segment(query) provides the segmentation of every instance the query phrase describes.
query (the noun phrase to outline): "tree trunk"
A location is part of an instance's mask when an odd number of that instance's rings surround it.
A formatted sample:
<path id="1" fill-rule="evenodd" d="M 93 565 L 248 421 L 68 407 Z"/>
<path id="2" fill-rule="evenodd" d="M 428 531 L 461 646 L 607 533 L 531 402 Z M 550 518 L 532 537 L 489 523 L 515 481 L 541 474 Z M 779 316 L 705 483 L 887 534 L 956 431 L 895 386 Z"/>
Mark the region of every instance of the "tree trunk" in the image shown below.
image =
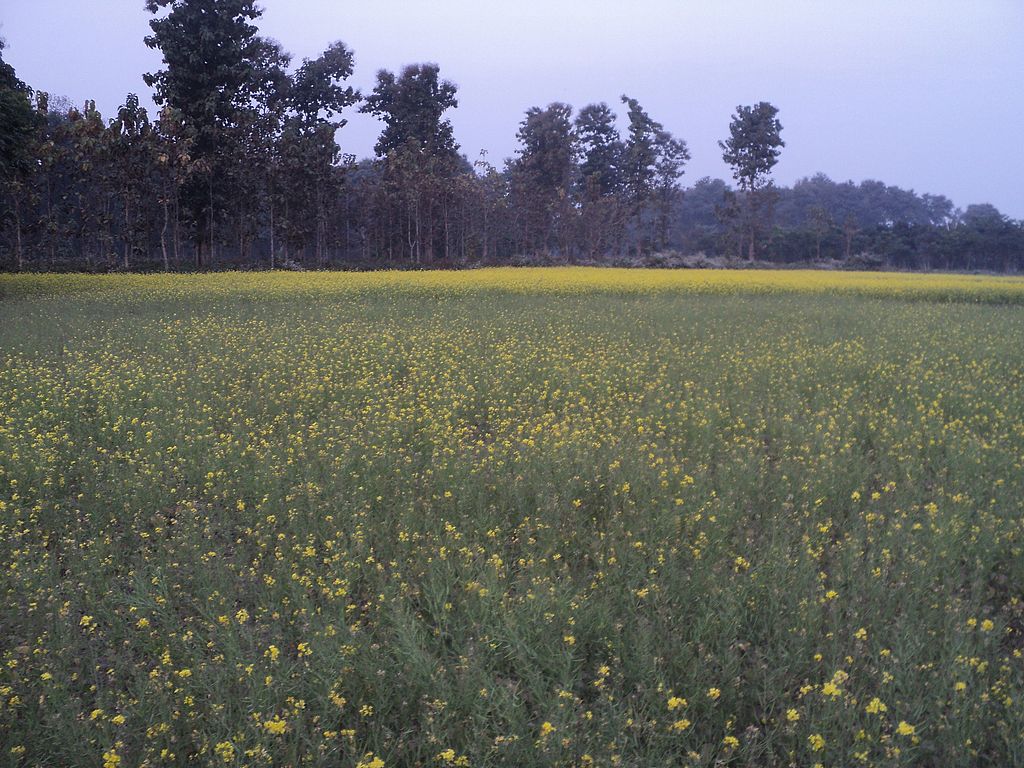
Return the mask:
<path id="1" fill-rule="evenodd" d="M 444 199 L 443 210 L 443 217 L 445 241 L 445 258 L 446 262 L 450 263 L 450 247 L 449 210 L 447 194 L 446 194 Z"/>
<path id="2" fill-rule="evenodd" d="M 270 257 L 270 269 L 274 270 L 276 265 L 275 262 L 275 234 L 274 211 L 274 207 L 273 196 L 271 196 L 269 211 L 269 235 Z"/>
<path id="3" fill-rule="evenodd" d="M 20 208 L 20 200 L 15 195 L 14 203 L 16 238 L 16 245 L 15 249 L 16 255 L 17 269 L 19 272 L 23 270 L 24 264 L 22 236 L 22 224 Z"/>
<path id="4" fill-rule="evenodd" d="M 47 233 L 48 247 L 50 259 L 50 270 L 54 269 L 55 265 L 55 233 L 56 227 L 53 220 L 52 207 L 51 180 L 48 173 L 46 182 L 47 208 Z"/>
<path id="5" fill-rule="evenodd" d="M 112 224 L 114 216 L 111 210 L 111 201 L 105 198 L 103 211 L 104 227 L 105 231 L 103 235 L 106 268 L 111 271 L 115 262 L 116 264 L 116 253 L 113 246 L 114 242 L 114 238 L 112 230 Z"/>
<path id="6" fill-rule="evenodd" d="M 174 261 L 176 268 L 180 268 L 180 202 L 177 188 L 175 189 L 174 206 L 174 212 L 172 236 L 172 244 Z"/>
<path id="7" fill-rule="evenodd" d="M 125 200 L 125 234 L 124 249 L 123 264 L 126 271 L 130 269 L 130 253 L 132 245 L 132 230 L 130 222 L 130 209 L 128 197 L 126 193 Z"/>
<path id="8" fill-rule="evenodd" d="M 483 259 L 486 264 L 489 254 L 489 239 L 488 206 L 485 200 L 483 210 Z"/>
<path id="9" fill-rule="evenodd" d="M 165 272 L 169 271 L 168 253 L 167 246 L 166 237 L 169 226 L 169 207 L 168 202 L 164 199 L 163 204 L 164 219 L 160 237 L 161 249 L 163 264 L 163 268 Z"/>
<path id="10" fill-rule="evenodd" d="M 409 254 L 410 260 L 417 262 L 416 256 L 413 221 L 413 212 L 411 208 L 408 212 L 406 225 L 407 229 L 407 241 L 409 249 Z"/>
<path id="11" fill-rule="evenodd" d="M 324 266 L 324 234 L 323 219 L 322 186 L 319 178 L 317 178 L 314 192 L 315 210 L 315 256 L 318 268 Z"/>
<path id="12" fill-rule="evenodd" d="M 208 265 L 212 266 L 214 259 L 214 248 L 215 232 L 214 215 L 213 194 L 212 173 L 208 176 L 209 226 Z"/>

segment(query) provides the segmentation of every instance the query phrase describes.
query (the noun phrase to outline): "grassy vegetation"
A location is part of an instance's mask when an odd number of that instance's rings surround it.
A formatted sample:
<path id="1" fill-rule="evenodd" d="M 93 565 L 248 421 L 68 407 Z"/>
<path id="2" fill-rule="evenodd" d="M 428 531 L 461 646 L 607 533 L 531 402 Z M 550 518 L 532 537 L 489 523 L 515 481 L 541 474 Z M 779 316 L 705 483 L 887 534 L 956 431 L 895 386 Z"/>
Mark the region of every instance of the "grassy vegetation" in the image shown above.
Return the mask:
<path id="1" fill-rule="evenodd" d="M 658 273 L 576 269 L 422 274 L 0 277 L 0 764 L 71 766 L 247 765 L 414 766 L 1011 765 L 1024 763 L 1024 280 L 805 273 Z"/>

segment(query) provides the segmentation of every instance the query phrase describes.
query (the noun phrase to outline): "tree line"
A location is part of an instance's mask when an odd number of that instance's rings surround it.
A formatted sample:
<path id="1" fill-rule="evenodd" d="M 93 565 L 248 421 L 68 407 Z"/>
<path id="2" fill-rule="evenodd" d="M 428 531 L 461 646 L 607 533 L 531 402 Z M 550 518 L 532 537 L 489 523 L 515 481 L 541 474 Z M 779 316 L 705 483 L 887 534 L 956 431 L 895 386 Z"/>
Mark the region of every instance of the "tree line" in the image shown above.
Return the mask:
<path id="1" fill-rule="evenodd" d="M 839 261 L 853 266 L 1014 271 L 1024 270 L 1024 226 L 985 204 L 958 211 L 945 196 L 920 195 L 875 181 L 836 183 L 821 174 L 781 188 L 770 177 L 784 144 L 777 108 L 767 102 L 737 107 L 720 147 L 735 184 L 705 177 L 686 190 L 680 183 L 690 156 L 687 144 L 654 119 L 636 99 L 622 95 L 619 113 L 605 102 L 575 110 L 563 102 L 528 109 L 517 129 L 518 151 L 498 168 L 483 153 L 472 161 L 460 152 L 448 114 L 458 106 L 457 89 L 433 63 L 412 64 L 398 72 L 380 71 L 370 94 L 346 85 L 354 70 L 354 53 L 341 41 L 295 66 L 279 44 L 258 34 L 261 11 L 252 0 L 147 0 L 151 31 L 144 43 L 162 54 L 162 69 L 143 76 L 160 111 L 151 117 L 134 93 L 106 120 L 89 100 L 80 108 L 31 89 L 0 56 L 0 270 L 172 270 L 234 268 L 426 267 L 481 263 L 527 263 L 542 260 L 661 264 L 666 254 L 679 253 L 781 262 Z M 336 138 L 351 109 L 375 116 L 383 125 L 372 159 L 342 154 Z"/>

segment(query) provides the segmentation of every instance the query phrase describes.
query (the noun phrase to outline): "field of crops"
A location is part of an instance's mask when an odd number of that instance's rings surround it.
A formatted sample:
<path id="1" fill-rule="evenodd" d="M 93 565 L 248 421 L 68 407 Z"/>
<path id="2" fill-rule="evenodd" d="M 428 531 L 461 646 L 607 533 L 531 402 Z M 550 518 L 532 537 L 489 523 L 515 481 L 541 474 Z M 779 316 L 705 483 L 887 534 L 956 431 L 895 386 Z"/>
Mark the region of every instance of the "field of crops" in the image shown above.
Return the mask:
<path id="1" fill-rule="evenodd" d="M 0 277 L 0 765 L 126 768 L 167 765 L 396 767 L 403 766 L 999 766 L 1024 764 L 1024 279 L 800 272 L 689 272 L 511 269 L 426 273 Z"/>

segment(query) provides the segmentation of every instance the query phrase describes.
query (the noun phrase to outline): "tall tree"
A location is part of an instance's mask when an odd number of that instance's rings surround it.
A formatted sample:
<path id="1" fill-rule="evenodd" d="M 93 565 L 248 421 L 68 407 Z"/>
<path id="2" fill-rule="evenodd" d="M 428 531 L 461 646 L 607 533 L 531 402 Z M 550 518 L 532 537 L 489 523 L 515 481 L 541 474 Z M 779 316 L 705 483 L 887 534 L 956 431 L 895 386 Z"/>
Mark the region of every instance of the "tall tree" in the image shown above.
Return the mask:
<path id="1" fill-rule="evenodd" d="M 534 107 L 528 110 L 517 134 L 520 144 L 517 156 L 509 164 L 513 204 L 522 220 L 520 227 L 520 248 L 525 251 L 537 250 L 548 252 L 555 246 L 563 257 L 568 255 L 573 213 L 572 194 L 577 168 L 578 144 L 572 120 L 572 107 L 563 103 L 553 103 L 544 108 Z"/>
<path id="2" fill-rule="evenodd" d="M 146 9 L 156 15 L 167 9 L 167 13 L 149 21 L 153 33 L 145 38 L 147 46 L 162 52 L 164 69 L 144 75 L 145 83 L 155 89 L 155 103 L 175 108 L 192 140 L 193 170 L 182 187 L 182 201 L 193 227 L 197 267 L 203 266 L 203 251 L 212 256 L 218 221 L 222 220 L 239 180 L 231 171 L 249 163 L 243 145 L 251 135 L 252 113 L 262 110 L 284 80 L 288 57 L 277 44 L 259 37 L 253 22 L 263 14 L 253 0 L 146 0 Z"/>
<path id="3" fill-rule="evenodd" d="M 657 248 L 665 248 L 668 242 L 670 217 L 673 209 L 682 196 L 678 181 L 683 174 L 685 165 L 690 160 L 690 154 L 685 141 L 673 137 L 668 131 L 660 130 L 656 133 L 656 143 L 657 157 L 655 165 L 655 174 L 653 195 L 654 199 L 657 240 Z"/>
<path id="4" fill-rule="evenodd" d="M 359 111 L 374 115 L 385 124 L 375 148 L 382 170 L 382 181 L 377 198 L 381 214 L 388 220 L 388 253 L 394 252 L 396 239 L 402 242 L 399 248 L 417 263 L 433 261 L 440 253 L 450 260 L 453 248 L 452 225 L 460 185 L 455 177 L 467 171 L 466 164 L 459 156 L 452 126 L 444 113 L 458 106 L 456 85 L 440 78 L 438 64 L 428 63 L 406 66 L 398 76 L 386 70 L 378 71 L 376 88 L 365 99 Z"/>
<path id="5" fill-rule="evenodd" d="M 652 119 L 636 99 L 623 95 L 621 99 L 628 109 L 629 130 L 624 152 L 624 178 L 626 198 L 630 205 L 637 231 L 637 250 L 643 250 L 645 219 L 649 219 L 654 228 L 656 245 L 663 248 L 667 238 L 668 218 L 673 203 L 678 193 L 677 182 L 690 155 L 685 142 L 675 138 L 658 122 Z"/>
<path id="6" fill-rule="evenodd" d="M 486 262 L 499 252 L 499 245 L 508 233 L 502 231 L 501 222 L 507 217 L 508 191 L 508 182 L 507 175 L 502 173 L 488 161 L 486 150 L 481 150 L 480 155 L 473 165 L 475 175 L 468 177 L 470 202 L 473 221 L 467 225 L 467 230 L 471 231 L 474 246 L 473 252 Z"/>
<path id="7" fill-rule="evenodd" d="M 777 117 L 778 109 L 766 101 L 752 106 L 738 106 L 729 126 L 730 136 L 719 144 L 725 162 L 731 167 L 742 198 L 741 212 L 742 228 L 745 232 L 749 258 L 754 259 L 757 233 L 770 222 L 772 202 L 774 198 L 770 174 L 777 161 L 784 143 L 780 136 L 782 127 Z"/>
<path id="8" fill-rule="evenodd" d="M 818 205 L 814 205 L 809 207 L 807 214 L 807 218 L 809 226 L 814 238 L 815 246 L 815 253 L 814 257 L 816 261 L 821 261 L 821 247 L 824 240 L 833 229 L 834 222 L 828 210 L 822 206 Z"/>
<path id="9" fill-rule="evenodd" d="M 616 125 L 616 115 L 606 103 L 583 106 L 575 120 L 575 129 L 581 161 L 579 171 L 579 209 L 580 241 L 591 258 L 614 249 L 617 242 L 621 241 L 622 219 L 624 208 L 621 204 L 621 194 L 624 182 L 623 169 L 625 145 Z"/>
<path id="10" fill-rule="evenodd" d="M 155 138 L 146 110 L 141 106 L 137 95 L 129 94 L 109 127 L 107 137 L 122 217 L 123 269 L 130 269 L 133 255 L 139 244 L 140 235 L 144 229 L 146 213 L 151 210 L 149 197 L 155 199 L 153 178 L 157 156 Z"/>
<path id="11" fill-rule="evenodd" d="M 18 78 L 13 67 L 3 59 L 4 41 L 0 38 L 0 184 L 5 192 L 2 204 L 9 209 L 9 214 L 15 223 L 14 262 L 18 269 L 22 268 L 24 261 L 24 247 L 22 236 L 24 216 L 24 195 L 27 175 L 32 171 L 36 133 L 42 122 L 32 104 L 32 90 Z M 0 217 L 8 213 L 0 208 Z"/>
<path id="12" fill-rule="evenodd" d="M 88 268 L 110 267 L 114 260 L 114 231 L 115 205 L 111 194 L 112 178 L 107 127 L 93 100 L 86 100 L 82 110 L 74 109 L 69 111 L 66 129 L 68 146 L 67 151 L 71 168 L 72 205 L 78 212 L 77 239 L 79 250 L 85 255 Z"/>
<path id="13" fill-rule="evenodd" d="M 643 109 L 636 99 L 623 95 L 620 100 L 626 105 L 629 125 L 624 154 L 624 172 L 625 190 L 627 198 L 636 208 L 638 213 L 648 199 L 654 186 L 655 166 L 657 158 L 656 146 L 656 132 L 662 127 L 655 123 Z"/>
<path id="14" fill-rule="evenodd" d="M 340 193 L 341 173 L 337 166 L 340 154 L 335 133 L 348 122 L 338 114 L 361 99 L 358 91 L 343 84 L 353 73 L 354 55 L 343 42 L 334 42 L 316 59 L 306 59 L 289 79 L 284 90 L 280 130 L 273 154 L 274 170 L 269 198 L 269 208 L 271 267 L 275 266 L 275 228 L 280 224 L 286 236 L 286 246 L 302 248 L 306 243 L 313 243 L 316 263 L 322 266 L 326 261 L 327 226 L 330 206 Z"/>
<path id="15" fill-rule="evenodd" d="M 182 187 L 192 171 L 193 163 L 191 155 L 192 135 L 183 128 L 180 114 L 174 109 L 166 105 L 161 111 L 154 127 L 157 169 L 155 178 L 157 199 L 161 209 L 160 245 L 163 268 L 167 272 L 171 267 L 172 258 L 175 269 L 181 266 L 180 204 Z"/>
<path id="16" fill-rule="evenodd" d="M 17 174 L 26 172 L 32 164 L 32 146 L 39 121 L 32 104 L 32 89 L 18 78 L 13 67 L 3 59 L 4 41 L 0 38 L 0 180 L 6 181 L 12 179 Z"/>

